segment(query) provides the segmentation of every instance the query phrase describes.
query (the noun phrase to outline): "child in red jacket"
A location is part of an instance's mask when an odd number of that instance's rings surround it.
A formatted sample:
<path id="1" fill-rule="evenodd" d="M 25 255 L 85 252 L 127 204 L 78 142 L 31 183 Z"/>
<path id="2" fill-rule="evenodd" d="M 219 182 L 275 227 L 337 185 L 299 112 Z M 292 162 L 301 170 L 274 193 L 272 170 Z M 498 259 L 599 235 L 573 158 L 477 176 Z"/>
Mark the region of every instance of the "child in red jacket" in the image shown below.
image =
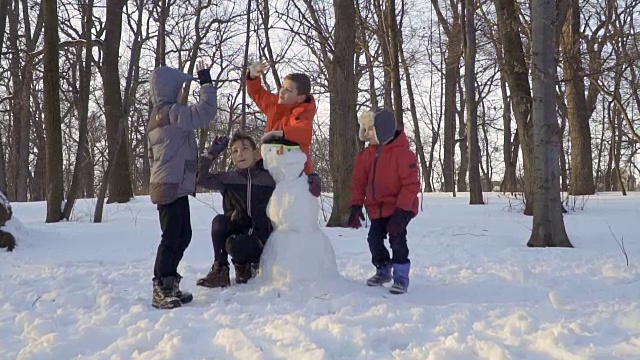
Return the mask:
<path id="1" fill-rule="evenodd" d="M 370 144 L 357 155 L 352 176 L 351 193 L 351 211 L 348 223 L 349 227 L 357 228 L 361 226 L 360 219 L 365 219 L 361 209 L 364 205 L 371 220 L 371 225 L 367 238 L 372 256 L 372 261 L 377 273 L 367 280 L 368 286 L 381 286 L 393 279 L 394 283 L 389 292 L 395 294 L 401 294 L 407 291 L 409 284 L 410 263 L 406 237 L 407 233 L 406 228 L 410 220 L 417 214 L 420 185 L 416 157 L 415 153 L 410 149 L 408 140 L 404 132 L 396 130 L 394 117 L 391 111 L 383 109 L 372 112 L 368 111 L 360 115 L 358 121 L 360 125 L 359 136 L 362 141 L 366 141 Z M 391 258 L 384 242 L 388 233 L 392 254 Z"/>
<path id="2" fill-rule="evenodd" d="M 267 116 L 266 133 L 262 139 L 263 143 L 284 139 L 298 144 L 307 157 L 304 169 L 305 174 L 309 175 L 312 171 L 312 163 L 310 153 L 310 147 L 312 140 L 312 121 L 316 113 L 316 104 L 314 98 L 310 93 L 311 89 L 311 83 L 307 74 L 293 73 L 286 76 L 277 94 L 270 93 L 262 87 L 260 75 L 268 69 L 268 62 L 252 64 L 247 70 L 246 81 L 248 94 L 258 107 Z"/>

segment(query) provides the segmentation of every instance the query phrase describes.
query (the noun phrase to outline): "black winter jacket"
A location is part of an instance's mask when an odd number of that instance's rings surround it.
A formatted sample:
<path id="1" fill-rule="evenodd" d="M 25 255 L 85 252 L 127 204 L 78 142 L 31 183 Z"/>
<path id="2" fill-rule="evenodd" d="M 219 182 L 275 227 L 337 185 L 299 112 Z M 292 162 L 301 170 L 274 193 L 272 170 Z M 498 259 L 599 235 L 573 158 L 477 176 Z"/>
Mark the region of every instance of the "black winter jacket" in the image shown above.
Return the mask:
<path id="1" fill-rule="evenodd" d="M 275 187 L 275 183 L 270 173 L 264 167 L 261 159 L 251 168 L 241 170 L 237 169 L 214 173 L 209 171 L 213 161 L 206 156 L 200 157 L 197 184 L 203 188 L 220 191 L 223 198 L 223 208 L 225 216 L 230 218 L 233 233 L 248 233 L 253 227 L 253 233 L 265 242 L 272 230 L 272 226 L 266 212 L 267 206 Z"/>

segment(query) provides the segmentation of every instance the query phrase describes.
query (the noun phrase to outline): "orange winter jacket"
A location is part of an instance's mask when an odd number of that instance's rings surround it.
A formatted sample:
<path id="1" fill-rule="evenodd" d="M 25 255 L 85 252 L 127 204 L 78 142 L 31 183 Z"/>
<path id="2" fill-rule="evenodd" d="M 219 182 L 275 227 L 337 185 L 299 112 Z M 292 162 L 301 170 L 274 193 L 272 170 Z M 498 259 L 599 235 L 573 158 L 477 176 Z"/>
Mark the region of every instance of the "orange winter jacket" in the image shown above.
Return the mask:
<path id="1" fill-rule="evenodd" d="M 310 155 L 310 147 L 312 139 L 312 121 L 316 113 L 316 106 L 315 99 L 310 94 L 304 102 L 286 105 L 278 104 L 278 95 L 269 92 L 263 88 L 260 77 L 251 80 L 247 74 L 246 81 L 248 94 L 267 118 L 266 132 L 277 130 L 283 131 L 284 135 L 284 139 L 299 144 L 300 148 L 307 156 L 307 160 L 305 164 L 304 172 L 308 174 L 312 172 L 312 163 Z"/>

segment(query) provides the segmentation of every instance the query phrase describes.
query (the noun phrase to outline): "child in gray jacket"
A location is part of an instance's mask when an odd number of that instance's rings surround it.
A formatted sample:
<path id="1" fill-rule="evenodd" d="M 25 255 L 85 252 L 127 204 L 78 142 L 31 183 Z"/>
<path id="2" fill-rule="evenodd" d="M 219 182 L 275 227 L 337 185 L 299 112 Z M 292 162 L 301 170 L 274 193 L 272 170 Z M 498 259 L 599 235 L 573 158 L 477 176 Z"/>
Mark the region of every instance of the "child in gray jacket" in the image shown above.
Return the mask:
<path id="1" fill-rule="evenodd" d="M 179 290 L 179 284 L 181 277 L 177 272 L 178 265 L 191 240 L 192 234 L 188 196 L 195 191 L 197 163 L 197 147 L 194 129 L 207 128 L 216 115 L 217 99 L 217 90 L 211 79 L 210 72 L 201 62 L 198 66 L 198 77 L 201 87 L 199 103 L 192 105 L 183 105 L 178 102 L 185 82 L 194 80 L 193 76 L 184 73 L 177 69 L 164 66 L 156 68 L 152 73 L 150 79 L 150 94 L 153 107 L 147 127 L 147 133 L 151 171 L 150 184 L 150 200 L 157 205 L 162 233 L 154 268 L 152 306 L 163 309 L 171 309 L 193 300 L 192 294 Z"/>

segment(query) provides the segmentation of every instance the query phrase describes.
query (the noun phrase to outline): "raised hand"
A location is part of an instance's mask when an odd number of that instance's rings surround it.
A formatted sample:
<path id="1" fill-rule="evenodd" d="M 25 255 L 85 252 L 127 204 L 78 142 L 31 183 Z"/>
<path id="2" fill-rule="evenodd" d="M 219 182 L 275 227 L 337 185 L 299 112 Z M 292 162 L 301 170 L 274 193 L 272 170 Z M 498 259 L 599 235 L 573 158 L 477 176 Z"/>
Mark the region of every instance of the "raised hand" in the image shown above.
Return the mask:
<path id="1" fill-rule="evenodd" d="M 201 85 L 207 84 L 208 83 L 212 83 L 212 81 L 209 68 L 203 60 L 200 60 L 196 66 L 197 71 L 198 79 Z"/>
<path id="2" fill-rule="evenodd" d="M 252 64 L 248 69 L 249 75 L 252 79 L 257 77 L 268 70 L 269 66 L 270 66 L 268 62 L 265 61 Z"/>
<path id="3" fill-rule="evenodd" d="M 229 138 L 225 136 L 217 136 L 209 147 L 207 151 L 207 153 L 213 157 L 213 158 L 217 158 L 221 153 L 225 151 L 227 147 L 229 142 Z"/>

